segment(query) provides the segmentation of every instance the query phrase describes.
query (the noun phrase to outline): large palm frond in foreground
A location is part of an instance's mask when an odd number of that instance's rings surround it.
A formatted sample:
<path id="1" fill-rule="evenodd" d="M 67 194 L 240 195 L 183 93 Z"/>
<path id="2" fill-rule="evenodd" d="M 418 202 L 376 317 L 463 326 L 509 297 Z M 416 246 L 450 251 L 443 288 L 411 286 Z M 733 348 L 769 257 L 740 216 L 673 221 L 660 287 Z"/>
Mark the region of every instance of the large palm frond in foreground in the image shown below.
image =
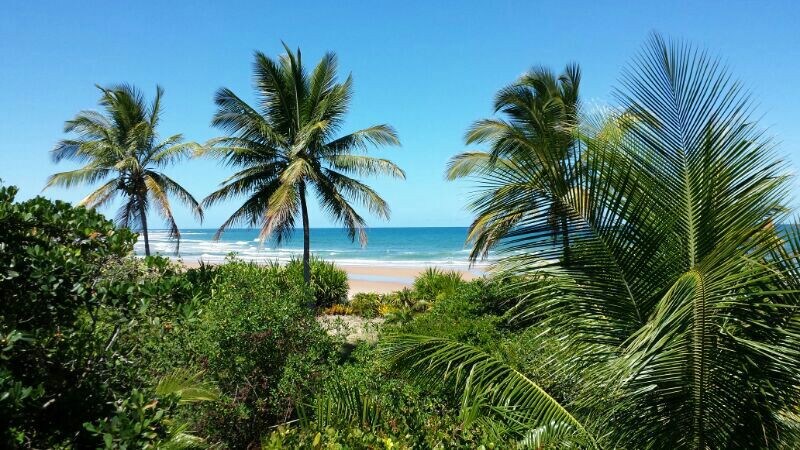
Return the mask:
<path id="1" fill-rule="evenodd" d="M 253 107 L 228 89 L 219 89 L 215 98 L 218 109 L 211 123 L 227 132 L 229 136 L 213 140 L 202 153 L 218 158 L 239 171 L 222 182 L 222 187 L 205 199 L 204 204 L 211 205 L 230 198 L 245 197 L 245 202 L 218 228 L 217 237 L 229 228 L 239 225 L 260 227 L 259 239 L 275 238 L 278 242 L 290 236 L 300 215 L 304 235 L 304 276 L 307 283 L 310 279 L 310 239 L 307 197 L 314 193 L 322 209 L 345 228 L 351 241 L 358 238 L 362 245 L 366 244 L 365 220 L 353 206 L 353 202 L 381 218 L 389 218 L 389 205 L 372 189 L 356 177 L 377 175 L 404 178 L 404 172 L 390 160 L 365 155 L 371 146 L 399 145 L 397 134 L 390 125 L 376 125 L 336 138 L 352 99 L 352 80 L 349 76 L 344 82 L 337 82 L 337 60 L 333 53 L 327 53 L 310 73 L 304 69 L 299 49 L 295 54 L 286 46 L 286 52 L 277 62 L 260 52 L 255 53 L 254 81 L 258 102 Z"/>
<path id="2" fill-rule="evenodd" d="M 447 339 L 416 335 L 397 335 L 388 337 L 382 349 L 387 360 L 398 368 L 423 382 L 442 382 L 450 385 L 460 392 L 461 418 L 465 425 L 479 421 L 495 421 L 504 424 L 504 439 L 517 435 L 523 441 L 539 443 L 557 436 L 560 443 L 570 442 L 590 446 L 594 446 L 594 441 L 580 422 L 557 401 L 535 383 L 523 374 L 476 347 Z"/>
<path id="3" fill-rule="evenodd" d="M 62 140 L 52 151 L 53 161 L 71 160 L 85 165 L 79 169 L 54 174 L 49 177 L 46 187 L 59 185 L 68 188 L 81 184 L 93 184 L 105 181 L 101 186 L 82 200 L 79 204 L 91 208 L 101 207 L 111 202 L 119 195 L 124 200 L 117 214 L 117 224 L 127 227 L 138 227 L 142 231 L 146 255 L 150 255 L 147 214 L 152 204 L 166 223 L 170 238 L 176 239 L 176 252 L 180 239 L 180 232 L 174 218 L 169 197 L 176 198 L 189 207 L 200 221 L 203 216 L 202 208 L 189 192 L 162 171 L 190 155 L 200 147 L 192 142 L 185 142 L 179 133 L 160 141 L 156 130 L 160 119 L 163 90 L 158 86 L 153 102 L 148 105 L 142 93 L 133 86 L 125 84 L 108 88 L 101 88 L 100 104 L 105 112 L 83 111 L 65 124 L 65 132 L 75 134 L 74 138 Z"/>
<path id="4" fill-rule="evenodd" d="M 499 211 L 505 203 L 515 215 L 511 224 L 493 237 L 498 251 L 506 254 L 500 268 L 516 275 L 523 292 L 527 280 L 549 272 L 570 280 L 558 294 L 525 298 L 527 316 L 539 318 L 537 326 L 572 343 L 571 362 L 578 371 L 592 364 L 584 382 L 593 386 L 565 405 L 578 417 L 598 415 L 603 419 L 586 425 L 588 429 L 604 431 L 603 441 L 611 448 L 790 448 L 798 443 L 797 401 L 800 396 L 800 315 L 796 227 L 784 231 L 775 225 L 788 221 L 786 169 L 751 116 L 751 99 L 715 59 L 687 44 L 654 37 L 624 75 L 622 88 L 617 94 L 620 112 L 598 121 L 585 121 L 576 132 L 582 144 L 566 161 L 564 183 L 540 184 L 538 151 L 525 146 L 493 147 L 490 157 L 478 156 L 471 172 L 490 195 L 504 190 L 515 194 L 518 185 L 537 185 L 536 197 L 520 189 L 518 197 L 475 205 L 479 217 L 489 209 Z M 555 203 L 564 211 L 570 241 L 553 240 L 554 227 L 549 208 Z M 569 244 L 569 263 L 561 257 Z M 530 208 L 518 208 L 528 198 Z"/>

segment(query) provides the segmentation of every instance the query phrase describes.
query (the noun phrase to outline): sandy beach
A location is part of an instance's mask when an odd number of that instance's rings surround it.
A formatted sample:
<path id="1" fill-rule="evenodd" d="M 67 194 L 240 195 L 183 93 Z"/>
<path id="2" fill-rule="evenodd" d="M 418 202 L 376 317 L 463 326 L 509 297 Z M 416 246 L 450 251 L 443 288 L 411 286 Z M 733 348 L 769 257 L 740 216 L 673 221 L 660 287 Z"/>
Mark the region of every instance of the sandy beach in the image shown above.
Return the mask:
<path id="1" fill-rule="evenodd" d="M 415 278 L 431 266 L 427 266 L 353 265 L 337 265 L 347 272 L 350 286 L 349 296 L 363 292 L 387 293 L 403 289 L 412 285 Z M 465 280 L 471 280 L 483 275 L 484 268 L 472 268 L 439 266 L 440 270 L 451 270 L 459 272 Z M 199 266 L 199 261 L 183 261 L 184 266 L 190 268 Z"/>
<path id="2" fill-rule="evenodd" d="M 340 265 L 340 267 L 347 272 L 350 286 L 350 295 L 361 292 L 368 292 L 385 293 L 399 290 L 412 285 L 414 280 L 421 272 L 425 271 L 428 267 L 368 266 Z M 461 268 L 438 267 L 443 270 L 454 270 L 460 273 L 464 280 L 470 280 L 482 275 L 483 271 L 479 269 L 466 270 Z"/>

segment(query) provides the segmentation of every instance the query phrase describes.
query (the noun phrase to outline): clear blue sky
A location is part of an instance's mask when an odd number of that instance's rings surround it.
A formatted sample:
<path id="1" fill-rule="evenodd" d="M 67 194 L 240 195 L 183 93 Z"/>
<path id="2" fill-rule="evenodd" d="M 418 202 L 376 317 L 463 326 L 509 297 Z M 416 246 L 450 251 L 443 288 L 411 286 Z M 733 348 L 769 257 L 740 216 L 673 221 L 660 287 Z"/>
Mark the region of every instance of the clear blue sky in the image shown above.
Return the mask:
<path id="1" fill-rule="evenodd" d="M 447 158 L 465 149 L 462 138 L 468 124 L 490 114 L 493 94 L 533 65 L 547 65 L 559 71 L 569 61 L 579 62 L 584 72 L 582 92 L 586 104 L 607 104 L 621 68 L 636 53 L 652 30 L 689 40 L 721 56 L 754 93 L 766 125 L 779 142 L 781 154 L 788 156 L 794 169 L 800 166 L 800 88 L 797 83 L 800 70 L 800 9 L 796 2 L 693 1 L 689 2 L 647 1 L 628 2 L 568 1 L 468 1 L 192 2 L 136 2 L 6 2 L 0 18 L 0 178 L 21 188 L 21 199 L 39 194 L 49 173 L 76 167 L 68 163 L 52 164 L 48 152 L 63 135 L 63 123 L 81 109 L 95 109 L 98 93 L 94 84 L 133 83 L 152 96 L 156 82 L 166 89 L 162 135 L 177 133 L 201 142 L 220 133 L 209 126 L 214 91 L 225 85 L 249 100 L 253 98 L 250 82 L 252 53 L 257 49 L 275 57 L 282 52 L 281 40 L 303 49 L 305 61 L 314 62 L 328 49 L 339 54 L 341 75 L 353 72 L 356 93 L 344 132 L 380 122 L 394 125 L 404 146 L 377 152 L 396 160 L 407 172 L 407 181 L 376 180 L 371 182 L 393 207 L 392 220 L 387 223 L 371 218 L 370 226 L 467 226 L 471 217 L 464 207 L 469 185 L 442 180 Z M 188 161 L 169 172 L 199 199 L 211 192 L 230 171 L 210 161 Z M 218 226 L 236 206 L 230 203 L 207 210 L 206 228 Z M 76 201 L 89 192 L 89 186 L 68 191 L 47 190 L 45 196 Z M 198 226 L 185 209 L 176 206 L 177 223 L 185 229 Z M 312 226 L 331 226 L 328 218 L 312 210 Z"/>

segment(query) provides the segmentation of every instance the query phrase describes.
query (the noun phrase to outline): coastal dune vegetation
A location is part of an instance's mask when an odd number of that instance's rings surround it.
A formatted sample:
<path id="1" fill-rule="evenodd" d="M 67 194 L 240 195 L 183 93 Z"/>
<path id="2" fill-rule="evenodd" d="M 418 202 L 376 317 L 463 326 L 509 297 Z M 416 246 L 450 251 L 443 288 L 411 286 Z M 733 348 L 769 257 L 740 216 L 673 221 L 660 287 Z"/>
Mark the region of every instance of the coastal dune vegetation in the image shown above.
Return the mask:
<path id="1" fill-rule="evenodd" d="M 714 56 L 688 43 L 653 35 L 623 72 L 612 107 L 590 110 L 581 103 L 579 65 L 569 64 L 560 72 L 536 66 L 496 94 L 492 116 L 467 128 L 465 144 L 480 147 L 454 156 L 444 170 L 447 179 L 468 179 L 476 186 L 467 206 L 475 215 L 466 238 L 474 263 L 491 253 L 496 259 L 487 275 L 467 282 L 457 273 L 430 267 L 403 291 L 349 295 L 346 272 L 314 256 L 306 203 L 311 192 L 351 239 L 366 243 L 365 222 L 353 205 L 386 219 L 388 204 L 357 177 L 376 175 L 403 178 L 405 173 L 389 160 L 365 155 L 370 148 L 400 144 L 393 127 L 379 125 L 341 136 L 338 132 L 353 93 L 351 77 L 339 83 L 333 53 L 306 73 L 299 50 L 274 59 L 256 52 L 253 77 L 258 103 L 251 106 L 226 88 L 218 90 L 213 124 L 228 135 L 200 144 L 175 136 L 160 140 L 157 131 L 162 89 L 149 104 L 132 85 L 101 88 L 101 112 L 81 111 L 64 129 L 74 135 L 58 144 L 52 158 L 85 164 L 81 169 L 52 175 L 47 185 L 102 184 L 77 206 L 40 197 L 18 202 L 14 186 L 0 186 L 0 445 L 9 448 L 535 448 L 637 449 L 800 448 L 800 230 L 790 206 L 790 170 L 757 120 L 752 98 Z M 147 213 L 153 204 L 177 242 L 181 237 L 168 198 L 177 198 L 197 214 L 226 198 L 246 198 L 218 233 L 237 224 L 260 228 L 260 239 L 285 238 L 298 225 L 304 232 L 304 257 L 282 265 L 245 262 L 231 255 L 223 264 L 188 266 L 149 251 Z M 201 203 L 163 172 L 176 161 L 194 156 L 215 158 L 238 171 Z M 124 204 L 113 222 L 94 210 L 121 195 Z M 134 256 L 133 247 L 140 235 L 145 241 L 145 257 Z"/>

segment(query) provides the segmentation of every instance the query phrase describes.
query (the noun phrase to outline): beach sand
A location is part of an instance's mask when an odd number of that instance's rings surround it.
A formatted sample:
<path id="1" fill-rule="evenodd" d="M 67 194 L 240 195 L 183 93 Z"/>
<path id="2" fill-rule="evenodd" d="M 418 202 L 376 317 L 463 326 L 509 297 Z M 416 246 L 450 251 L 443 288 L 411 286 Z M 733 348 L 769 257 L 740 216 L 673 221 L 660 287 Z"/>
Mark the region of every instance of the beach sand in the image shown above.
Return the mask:
<path id="1" fill-rule="evenodd" d="M 428 268 L 424 266 L 407 266 L 337 265 L 347 272 L 350 286 L 349 294 L 352 298 L 353 294 L 364 292 L 387 293 L 403 289 L 405 287 L 410 287 L 417 276 Z M 437 267 L 442 270 L 454 270 L 460 273 L 464 280 L 471 280 L 483 275 L 483 270 L 476 268 L 469 270 L 463 268 Z M 199 262 L 183 261 L 184 265 L 189 268 L 199 266 Z"/>
<path id="2" fill-rule="evenodd" d="M 412 285 L 415 278 L 428 268 L 423 266 L 416 267 L 404 266 L 400 267 L 394 266 L 366 266 L 340 265 L 340 267 L 347 272 L 350 286 L 350 296 L 360 292 L 386 293 L 396 291 Z M 438 267 L 442 270 L 454 270 L 459 272 L 464 280 L 470 280 L 482 276 L 482 271 L 477 269 L 469 270 Z"/>

